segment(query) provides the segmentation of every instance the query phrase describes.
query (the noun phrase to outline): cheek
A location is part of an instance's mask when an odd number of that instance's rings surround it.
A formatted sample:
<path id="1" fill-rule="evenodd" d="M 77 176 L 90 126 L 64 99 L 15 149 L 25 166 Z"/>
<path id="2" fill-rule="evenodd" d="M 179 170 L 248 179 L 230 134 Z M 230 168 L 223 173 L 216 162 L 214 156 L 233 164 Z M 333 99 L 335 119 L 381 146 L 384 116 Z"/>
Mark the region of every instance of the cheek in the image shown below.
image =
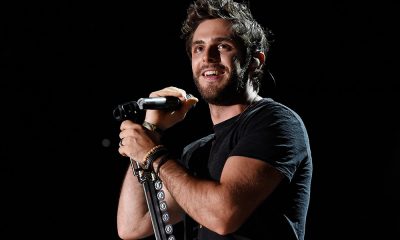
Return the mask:
<path id="1" fill-rule="evenodd" d="M 232 66 L 232 61 L 231 59 L 227 57 L 222 55 L 223 56 L 220 56 L 219 64 L 225 66 L 225 67 L 229 67 Z"/>
<path id="2" fill-rule="evenodd" d="M 198 60 L 197 59 L 193 59 L 192 57 L 191 64 L 193 74 L 197 75 L 199 73 L 200 69 L 200 65 Z"/>

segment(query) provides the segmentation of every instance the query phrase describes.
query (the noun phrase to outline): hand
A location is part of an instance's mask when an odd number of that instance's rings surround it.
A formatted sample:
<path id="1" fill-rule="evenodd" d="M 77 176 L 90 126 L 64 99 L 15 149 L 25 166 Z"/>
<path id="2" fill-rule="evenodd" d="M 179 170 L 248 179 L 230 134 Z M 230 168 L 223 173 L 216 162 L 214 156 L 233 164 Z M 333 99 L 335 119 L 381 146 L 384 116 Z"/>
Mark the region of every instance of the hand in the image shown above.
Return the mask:
<path id="1" fill-rule="evenodd" d="M 186 100 L 186 92 L 182 89 L 171 86 L 151 93 L 149 97 L 158 97 L 173 96 L 177 97 L 182 101 L 182 105 L 180 109 L 170 112 L 162 110 L 146 110 L 145 122 L 146 121 L 155 125 L 159 128 L 163 130 L 167 129 L 184 119 L 187 113 L 199 100 L 195 97 L 191 97 Z"/>
<path id="2" fill-rule="evenodd" d="M 144 157 L 154 146 L 158 145 L 158 140 L 156 136 L 151 132 L 146 129 L 141 125 L 134 122 L 130 120 L 126 120 L 121 123 L 120 128 L 121 132 L 120 132 L 119 136 L 121 140 L 119 150 L 118 148 L 119 153 L 123 156 L 129 157 L 138 162 L 142 164 L 144 163 Z"/>

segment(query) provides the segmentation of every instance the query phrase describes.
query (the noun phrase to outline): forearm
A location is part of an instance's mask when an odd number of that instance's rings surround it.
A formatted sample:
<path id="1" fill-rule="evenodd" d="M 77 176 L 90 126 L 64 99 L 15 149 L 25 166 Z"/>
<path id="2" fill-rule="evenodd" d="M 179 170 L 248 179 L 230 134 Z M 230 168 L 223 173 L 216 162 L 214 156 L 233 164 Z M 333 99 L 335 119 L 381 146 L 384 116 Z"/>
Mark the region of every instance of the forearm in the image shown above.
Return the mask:
<path id="1" fill-rule="evenodd" d="M 148 212 L 147 204 L 145 198 L 142 185 L 139 182 L 136 176 L 134 176 L 131 168 L 129 168 L 125 176 L 122 186 L 119 201 L 117 215 L 117 221 L 118 233 L 122 239 L 136 239 L 151 235 L 153 233 L 150 216 Z"/>
<path id="2" fill-rule="evenodd" d="M 234 209 L 232 199 L 229 193 L 229 187 L 218 182 L 206 180 L 201 180 L 190 175 L 183 167 L 173 160 L 169 160 L 161 167 L 159 173 L 161 178 L 169 192 L 183 210 L 199 223 L 212 230 L 221 233 L 225 231 L 226 226 L 232 218 L 233 210 Z"/>

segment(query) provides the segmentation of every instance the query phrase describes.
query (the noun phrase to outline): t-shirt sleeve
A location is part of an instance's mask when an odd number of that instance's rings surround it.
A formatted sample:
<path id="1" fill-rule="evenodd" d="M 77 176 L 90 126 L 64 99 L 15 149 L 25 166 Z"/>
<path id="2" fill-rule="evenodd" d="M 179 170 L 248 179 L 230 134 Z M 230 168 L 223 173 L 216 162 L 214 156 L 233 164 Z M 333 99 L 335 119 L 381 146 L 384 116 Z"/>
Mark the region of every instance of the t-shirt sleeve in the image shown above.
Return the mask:
<path id="1" fill-rule="evenodd" d="M 188 169 L 190 169 L 190 161 L 192 157 L 198 149 L 199 149 L 208 143 L 213 139 L 214 135 L 215 134 L 209 134 L 209 135 L 194 141 L 186 146 L 184 148 L 182 152 L 181 157 L 177 161 Z"/>
<path id="2" fill-rule="evenodd" d="M 243 127 L 240 138 L 237 144 L 231 152 L 229 156 L 243 156 L 258 159 L 266 162 L 270 164 L 283 174 L 290 182 L 301 161 L 307 157 L 308 152 L 308 137 L 303 122 L 297 114 L 291 110 L 283 107 L 279 107 L 267 113 L 262 111 L 250 117 L 243 123 Z"/>

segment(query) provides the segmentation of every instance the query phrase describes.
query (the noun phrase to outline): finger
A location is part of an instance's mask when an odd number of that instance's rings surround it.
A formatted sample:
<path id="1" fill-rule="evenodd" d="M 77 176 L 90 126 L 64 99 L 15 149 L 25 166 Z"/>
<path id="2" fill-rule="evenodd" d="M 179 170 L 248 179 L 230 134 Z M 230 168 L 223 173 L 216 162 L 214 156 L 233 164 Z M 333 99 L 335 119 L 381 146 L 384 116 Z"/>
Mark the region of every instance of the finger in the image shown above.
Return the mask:
<path id="1" fill-rule="evenodd" d="M 153 97 L 157 97 L 170 96 L 174 96 L 179 98 L 183 100 L 183 99 L 186 95 L 186 92 L 182 89 L 177 88 L 172 86 L 168 87 L 167 87 L 158 91 L 153 92 L 148 96 Z"/>
<path id="2" fill-rule="evenodd" d="M 166 90 L 174 91 L 180 93 L 182 98 L 184 98 L 185 100 L 187 95 L 185 90 L 172 86 L 168 87 L 167 86 Z"/>
<path id="3" fill-rule="evenodd" d="M 125 120 L 121 123 L 120 128 L 121 131 L 128 129 L 136 128 L 138 126 L 142 126 L 130 120 Z"/>
<path id="4" fill-rule="evenodd" d="M 124 147 L 119 147 L 118 151 L 120 155 L 124 156 L 125 158 L 127 156 L 123 150 Z"/>
<path id="5" fill-rule="evenodd" d="M 199 100 L 197 100 L 199 99 L 193 96 L 190 96 L 189 98 L 185 100 L 183 105 L 182 108 L 184 112 L 188 112 L 191 108 L 195 106 Z"/>
<path id="6" fill-rule="evenodd" d="M 125 139 L 124 142 L 125 146 L 128 142 L 131 142 L 126 139 L 134 137 L 138 135 L 144 134 L 146 131 L 146 129 L 141 125 L 135 124 L 135 126 L 122 130 L 119 134 L 119 138 L 122 139 L 124 138 Z"/>
<path id="7" fill-rule="evenodd" d="M 132 124 L 130 123 L 134 123 L 130 120 L 126 120 L 122 121 L 120 125 L 120 129 L 121 131 L 126 129 L 130 127 L 129 126 Z"/>
<path id="8" fill-rule="evenodd" d="M 186 101 L 191 103 L 193 102 L 196 103 L 200 100 L 198 98 L 190 94 L 188 98 L 187 97 Z"/>

